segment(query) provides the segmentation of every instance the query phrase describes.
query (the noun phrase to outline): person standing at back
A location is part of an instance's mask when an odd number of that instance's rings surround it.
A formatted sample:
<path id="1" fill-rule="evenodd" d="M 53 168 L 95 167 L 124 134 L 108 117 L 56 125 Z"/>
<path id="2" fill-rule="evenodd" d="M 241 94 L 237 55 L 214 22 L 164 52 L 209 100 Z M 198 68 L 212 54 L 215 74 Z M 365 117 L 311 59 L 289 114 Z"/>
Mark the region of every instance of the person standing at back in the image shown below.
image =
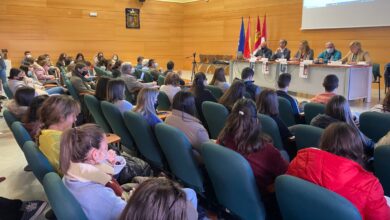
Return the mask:
<path id="1" fill-rule="evenodd" d="M 249 98 L 250 98 L 255 101 L 257 96 L 260 94 L 261 90 L 258 86 L 254 84 L 254 72 L 252 68 L 248 67 L 247 67 L 243 69 L 241 74 L 241 78 L 243 81 L 245 85 L 246 89 L 246 97 Z"/>

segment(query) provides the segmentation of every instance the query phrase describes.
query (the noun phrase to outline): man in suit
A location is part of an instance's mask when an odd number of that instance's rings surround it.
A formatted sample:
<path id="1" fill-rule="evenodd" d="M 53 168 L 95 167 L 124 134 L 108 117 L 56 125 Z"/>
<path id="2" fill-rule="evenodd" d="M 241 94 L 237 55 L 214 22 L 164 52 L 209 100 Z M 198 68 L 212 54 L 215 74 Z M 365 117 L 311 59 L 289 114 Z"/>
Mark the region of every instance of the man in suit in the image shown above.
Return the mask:
<path id="1" fill-rule="evenodd" d="M 290 60 L 291 52 L 286 46 L 287 46 L 287 41 L 283 39 L 282 38 L 279 42 L 279 47 L 276 51 L 272 57 L 272 60 L 281 59 L 285 59 Z"/>
<path id="2" fill-rule="evenodd" d="M 266 58 L 271 59 L 272 54 L 272 50 L 267 47 L 267 44 L 264 40 L 261 44 L 259 49 L 258 49 L 254 52 L 254 56 L 260 58 Z"/>
<path id="3" fill-rule="evenodd" d="M 326 45 L 326 50 L 321 53 L 318 57 L 318 59 L 322 59 L 323 61 L 323 63 L 327 63 L 330 61 L 337 61 L 341 59 L 342 57 L 341 52 L 335 49 L 335 46 L 333 42 L 327 42 Z"/>

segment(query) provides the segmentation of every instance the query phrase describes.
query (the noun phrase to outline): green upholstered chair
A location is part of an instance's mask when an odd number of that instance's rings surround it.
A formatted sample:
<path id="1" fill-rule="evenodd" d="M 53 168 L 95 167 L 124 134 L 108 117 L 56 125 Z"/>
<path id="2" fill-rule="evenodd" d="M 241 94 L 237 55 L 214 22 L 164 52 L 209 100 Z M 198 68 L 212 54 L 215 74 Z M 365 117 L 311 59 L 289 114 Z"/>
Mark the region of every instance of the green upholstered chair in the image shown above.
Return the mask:
<path id="1" fill-rule="evenodd" d="M 65 84 L 68 89 L 69 92 L 74 100 L 80 101 L 80 98 L 78 93 L 74 87 L 73 86 L 70 80 L 65 80 Z"/>
<path id="2" fill-rule="evenodd" d="M 105 118 L 101 109 L 100 102 L 95 96 L 89 95 L 85 95 L 84 97 L 84 101 L 89 111 L 92 115 L 94 119 L 95 122 L 107 133 L 112 133 L 112 130 L 109 124 Z"/>
<path id="3" fill-rule="evenodd" d="M 282 97 L 278 97 L 279 109 L 279 115 L 282 120 L 286 125 L 288 127 L 292 126 L 296 124 L 295 118 L 291 104 L 288 100 Z"/>
<path id="4" fill-rule="evenodd" d="M 346 219 L 351 220 L 361 220 L 360 214 L 353 204 L 343 197 L 322 187 L 301 179 L 287 175 L 284 175 L 277 177 L 275 185 L 277 200 L 284 220 L 331 220 L 342 220 Z"/>
<path id="5" fill-rule="evenodd" d="M 297 150 L 310 147 L 318 147 L 324 129 L 319 128 L 314 126 L 302 124 L 298 124 L 291 127 L 289 129 L 294 135 L 297 148 Z"/>
<path id="6" fill-rule="evenodd" d="M 372 83 L 374 83 L 378 84 L 378 93 L 379 99 L 380 101 L 381 93 L 380 95 L 381 85 L 381 76 L 382 78 L 380 71 L 380 64 L 376 63 L 373 63 L 372 66 L 373 79 L 374 79 Z"/>
<path id="7" fill-rule="evenodd" d="M 255 219 L 259 220 L 264 219 L 266 215 L 262 200 L 254 177 L 252 169 L 246 159 L 236 152 L 222 146 L 210 142 L 202 145 L 202 153 L 207 172 L 210 178 L 219 204 L 226 208 L 235 215 L 244 220 L 250 220 Z"/>
<path id="8" fill-rule="evenodd" d="M 142 71 L 137 69 L 134 71 L 134 75 L 137 79 L 141 79 L 140 78 L 142 74 Z"/>
<path id="9" fill-rule="evenodd" d="M 124 113 L 124 121 L 135 142 L 140 153 L 151 166 L 160 170 L 165 170 L 165 162 L 164 157 L 153 131 L 152 127 L 148 123 L 143 117 L 143 116 L 138 113 L 133 112 L 129 111 Z"/>
<path id="10" fill-rule="evenodd" d="M 126 88 L 125 93 L 125 99 L 134 105 L 136 105 L 136 94 L 134 93 L 129 92 Z"/>
<path id="11" fill-rule="evenodd" d="M 310 124 L 311 120 L 319 114 L 321 114 L 325 113 L 325 105 L 317 103 L 308 103 L 304 105 L 304 111 L 306 124 Z"/>
<path id="12" fill-rule="evenodd" d="M 17 121 L 17 119 L 9 110 L 5 109 L 3 111 L 3 115 L 8 127 L 11 129 L 12 123 L 16 121 Z"/>
<path id="13" fill-rule="evenodd" d="M 96 66 L 94 68 L 96 75 L 100 77 L 104 76 L 103 70 L 100 68 Z"/>
<path id="14" fill-rule="evenodd" d="M 13 94 L 9 87 L 8 83 L 6 82 L 3 83 L 3 88 L 5 93 L 8 98 L 9 99 L 13 99 Z"/>
<path id="15" fill-rule="evenodd" d="M 385 113 L 373 112 L 365 112 L 360 115 L 360 129 L 367 137 L 371 139 L 375 142 L 377 142 L 390 131 L 390 114 Z"/>
<path id="16" fill-rule="evenodd" d="M 218 87 L 213 85 L 208 85 L 204 88 L 208 89 L 217 100 L 223 95 L 223 91 Z"/>
<path id="17" fill-rule="evenodd" d="M 57 219 L 60 220 L 65 220 L 69 219 L 76 220 L 87 220 L 87 217 L 82 209 L 80 204 L 73 195 L 69 191 L 65 186 L 58 174 L 52 172 L 47 174 L 46 174 L 43 180 L 42 184 L 45 192 L 49 201 L 50 205 L 54 212 Z"/>
<path id="18" fill-rule="evenodd" d="M 158 100 L 158 105 L 157 109 L 160 111 L 169 111 L 171 108 L 171 104 L 169 99 L 165 92 L 160 91 L 157 98 Z"/>
<path id="19" fill-rule="evenodd" d="M 283 143 L 279 131 L 279 129 L 275 121 L 270 117 L 266 115 L 262 114 L 258 114 L 258 117 L 260 121 L 261 125 L 262 131 L 267 134 L 272 138 L 274 145 L 274 146 L 280 150 L 284 150 Z"/>
<path id="20" fill-rule="evenodd" d="M 191 144 L 183 132 L 178 129 L 168 125 L 164 123 L 160 123 L 155 126 L 155 133 L 158 141 L 164 154 L 170 169 L 171 173 L 181 182 L 187 187 L 193 188 L 196 192 L 201 193 L 201 194 L 205 192 L 204 187 L 203 177 L 200 169 L 194 157 Z"/>
<path id="21" fill-rule="evenodd" d="M 379 146 L 375 148 L 374 155 L 374 165 L 375 175 L 379 180 L 384 190 L 384 192 L 386 196 L 390 196 L 390 171 L 389 173 L 390 167 L 390 159 L 389 161 L 390 155 L 390 148 L 389 144 L 384 146 Z"/>
<path id="22" fill-rule="evenodd" d="M 153 82 L 153 78 L 152 74 L 148 71 L 144 71 L 144 75 L 143 80 L 145 83 Z"/>
<path id="23" fill-rule="evenodd" d="M 121 142 L 125 147 L 131 151 L 136 152 L 136 148 L 134 143 L 133 138 L 129 132 L 124 122 L 122 114 L 119 110 L 115 105 L 111 103 L 106 101 L 103 101 L 99 104 L 101 104 L 101 108 L 104 116 L 106 120 L 109 124 L 115 134 L 116 134 L 121 137 Z"/>
<path id="24" fill-rule="evenodd" d="M 165 84 L 165 77 L 161 75 L 159 75 L 158 78 L 157 85 L 161 86 Z"/>
<path id="25" fill-rule="evenodd" d="M 43 181 L 44 176 L 48 173 L 52 172 L 56 172 L 48 160 L 42 152 L 41 152 L 33 141 L 28 141 L 24 144 L 23 151 L 25 156 L 28 162 L 29 166 L 37 179 L 41 182 Z"/>
<path id="26" fill-rule="evenodd" d="M 16 121 L 12 123 L 11 130 L 16 140 L 16 141 L 21 149 L 23 149 L 24 144 L 28 141 L 32 141 L 32 139 L 30 135 L 27 130 L 26 130 L 21 122 L 17 121 Z"/>
<path id="27" fill-rule="evenodd" d="M 209 138 L 213 139 L 217 139 L 218 136 L 221 131 L 225 125 L 225 123 L 229 114 L 229 113 L 226 107 L 221 104 L 213 102 L 207 101 L 206 101 L 202 103 L 202 111 L 207 123 L 207 126 L 211 137 Z"/>

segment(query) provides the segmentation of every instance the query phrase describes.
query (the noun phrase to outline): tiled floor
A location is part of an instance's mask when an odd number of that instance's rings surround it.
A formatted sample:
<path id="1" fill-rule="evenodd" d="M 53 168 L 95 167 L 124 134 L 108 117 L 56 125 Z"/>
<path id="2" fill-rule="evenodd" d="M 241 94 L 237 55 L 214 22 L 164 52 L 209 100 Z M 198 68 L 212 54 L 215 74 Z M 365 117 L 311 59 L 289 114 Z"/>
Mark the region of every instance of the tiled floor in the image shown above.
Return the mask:
<path id="1" fill-rule="evenodd" d="M 48 201 L 41 185 L 35 178 L 32 173 L 23 171 L 23 169 L 27 163 L 22 151 L 21 150 L 14 139 L 12 134 L 9 130 L 2 116 L 0 119 L 0 150 L 1 154 L 0 165 L 0 176 L 3 176 L 7 178 L 4 182 L 0 183 L 0 196 L 8 198 L 15 198 L 25 200 L 43 200 Z M 378 103 L 377 90 L 373 90 L 373 97 L 371 103 L 365 103 L 362 101 L 352 101 L 351 104 L 352 110 L 356 112 L 362 112 L 368 109 L 372 106 Z M 298 97 L 299 101 L 306 100 L 309 97 Z M 42 215 L 40 219 L 45 219 Z"/>

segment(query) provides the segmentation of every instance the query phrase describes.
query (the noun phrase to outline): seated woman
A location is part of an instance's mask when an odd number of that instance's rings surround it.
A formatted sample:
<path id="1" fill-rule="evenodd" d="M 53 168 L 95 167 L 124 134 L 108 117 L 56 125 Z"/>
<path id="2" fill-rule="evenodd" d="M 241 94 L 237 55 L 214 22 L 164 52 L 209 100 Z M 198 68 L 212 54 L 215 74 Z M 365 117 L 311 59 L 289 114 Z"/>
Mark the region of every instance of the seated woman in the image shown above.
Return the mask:
<path id="1" fill-rule="evenodd" d="M 204 124 L 202 125 L 207 125 L 202 110 L 202 104 L 204 101 L 208 101 L 217 102 L 216 98 L 214 97 L 210 91 L 205 88 L 205 85 L 207 85 L 207 79 L 205 74 L 201 72 L 195 74 L 191 90 L 195 98 L 195 102 L 197 113 L 201 122 Z"/>
<path id="2" fill-rule="evenodd" d="M 133 105 L 125 99 L 125 89 L 126 89 L 124 80 L 119 79 L 113 79 L 108 82 L 107 89 L 107 97 L 108 101 L 112 103 L 116 106 L 117 106 L 119 110 L 122 114 L 127 111 L 130 111 L 133 107 Z"/>
<path id="3" fill-rule="evenodd" d="M 350 51 L 345 57 L 340 60 L 344 63 L 351 64 L 356 64 L 359 62 L 366 62 L 367 64 L 371 64 L 372 62 L 371 57 L 370 59 L 369 53 L 363 50 L 362 47 L 361 43 L 358 41 L 352 41 L 349 45 Z"/>
<path id="4" fill-rule="evenodd" d="M 172 114 L 167 116 L 165 123 L 172 126 L 177 128 L 183 132 L 187 137 L 192 146 L 200 153 L 201 144 L 210 141 L 209 136 L 207 131 L 200 121 L 200 120 L 195 117 L 195 103 L 194 96 L 190 92 L 180 91 L 175 95 L 172 106 Z"/>
<path id="5" fill-rule="evenodd" d="M 371 108 L 370 111 L 378 112 L 383 113 L 390 113 L 390 91 L 386 93 L 386 96 L 383 101 L 382 104 L 378 104 Z"/>
<path id="6" fill-rule="evenodd" d="M 375 143 L 371 139 L 367 138 L 364 134 L 360 132 L 358 127 L 353 119 L 353 115 L 352 114 L 347 100 L 343 96 L 337 95 L 330 100 L 326 106 L 325 110 L 325 114 L 320 114 L 313 118 L 309 125 L 319 127 L 325 129 L 331 124 L 337 122 L 345 122 L 351 126 L 358 131 L 359 135 L 358 137 L 360 138 L 363 144 L 366 153 L 370 158 L 373 154 L 374 148 Z"/>
<path id="7" fill-rule="evenodd" d="M 299 45 L 299 49 L 296 53 L 292 60 L 298 61 L 309 60 L 313 60 L 314 56 L 314 51 L 311 49 L 307 40 L 302 40 Z"/>
<path id="8" fill-rule="evenodd" d="M 240 99 L 235 104 L 226 122 L 225 126 L 218 136 L 217 143 L 218 143 L 241 154 L 248 162 L 252 169 L 256 180 L 257 185 L 264 199 L 267 209 L 276 214 L 275 208 L 276 204 L 275 198 L 273 192 L 273 185 L 277 176 L 284 174 L 287 170 L 288 162 L 283 159 L 279 151 L 272 144 L 272 139 L 262 134 L 260 121 L 258 120 L 256 107 L 254 102 L 250 99 Z"/>
<path id="9" fill-rule="evenodd" d="M 6 106 L 9 111 L 18 119 L 16 120 L 21 120 L 23 116 L 27 113 L 28 109 L 31 104 L 32 101 L 35 96 L 35 89 L 28 87 L 22 87 L 18 89 L 17 89 L 14 95 L 14 99 L 7 103 Z"/>
<path id="10" fill-rule="evenodd" d="M 31 137 L 34 141 L 38 133 L 41 124 L 39 120 L 39 112 L 40 108 L 43 104 L 43 102 L 50 96 L 46 95 L 41 95 L 33 98 L 29 107 L 25 115 L 23 116 L 22 121 L 24 126 L 29 133 Z"/>
<path id="11" fill-rule="evenodd" d="M 80 106 L 78 102 L 73 99 L 69 96 L 61 95 L 57 95 L 55 96 L 51 96 L 45 101 L 41 107 L 39 115 L 39 119 L 41 124 L 41 129 L 38 133 L 37 144 L 42 152 L 48 159 L 50 163 L 57 172 L 60 172 L 59 166 L 60 140 L 62 134 L 66 129 L 71 128 L 76 121 L 76 117 L 80 112 Z"/>
<path id="12" fill-rule="evenodd" d="M 171 104 L 172 104 L 173 100 L 173 97 L 181 90 L 180 83 L 181 78 L 180 77 L 177 73 L 175 73 L 171 72 L 173 73 L 168 73 L 165 79 L 164 85 L 161 86 L 160 91 L 166 93 L 169 99 Z"/>
<path id="13" fill-rule="evenodd" d="M 60 148 L 60 169 L 64 176 L 63 181 L 65 186 L 73 195 L 80 204 L 88 219 L 118 219 L 127 203 L 121 197 L 124 195 L 121 187 L 112 176 L 117 172 L 115 165 L 117 163 L 115 152 L 108 150 L 108 146 L 106 136 L 103 130 L 94 124 L 85 124 L 80 127 L 66 129 L 61 137 Z"/>
<path id="14" fill-rule="evenodd" d="M 107 100 L 107 87 L 108 83 L 110 80 L 110 78 L 105 76 L 103 76 L 99 78 L 96 84 L 95 96 L 99 101 L 103 101 Z"/>
<path id="15" fill-rule="evenodd" d="M 136 189 L 130 198 L 121 216 L 120 220 L 143 220 L 148 219 L 171 220 L 198 220 L 198 214 L 193 204 L 189 201 L 188 194 L 175 183 L 169 179 L 163 178 L 154 178 L 141 183 Z"/>
<path id="16" fill-rule="evenodd" d="M 210 85 L 213 85 L 218 87 L 225 93 L 230 86 L 230 85 L 226 80 L 224 69 L 224 68 L 220 67 L 222 68 L 217 68 L 214 73 L 212 80 L 211 79 Z"/>
<path id="17" fill-rule="evenodd" d="M 61 53 L 59 56 L 59 57 L 56 63 L 56 67 L 60 68 L 64 68 L 66 65 L 67 54 L 65 53 Z"/>
<path id="18" fill-rule="evenodd" d="M 87 79 L 89 74 L 88 67 L 83 63 L 77 63 L 75 66 L 74 70 L 70 79 L 70 81 L 74 88 L 78 94 L 89 94 L 93 95 L 95 94 L 95 90 L 93 89 L 94 85 L 94 84 Z"/>
<path id="19" fill-rule="evenodd" d="M 271 117 L 276 123 L 278 126 L 279 132 L 284 145 L 291 155 L 292 152 L 290 151 L 291 147 L 291 143 L 289 139 L 294 135 L 291 133 L 286 125 L 279 116 L 279 108 L 278 97 L 275 91 L 270 89 L 264 89 L 260 94 L 257 99 L 256 103 L 258 111 L 261 114 L 267 115 Z"/>
<path id="20" fill-rule="evenodd" d="M 156 111 L 157 98 L 158 94 L 158 90 L 157 89 L 149 88 L 142 88 L 138 94 L 137 98 L 137 102 L 136 106 L 133 111 L 136 112 L 140 113 L 147 121 L 150 126 L 154 126 L 157 124 L 162 122 L 162 120 L 157 116 Z"/>
<path id="21" fill-rule="evenodd" d="M 239 100 L 243 98 L 245 96 L 246 92 L 246 88 L 244 82 L 240 80 L 235 80 L 230 87 L 223 95 L 219 100 L 219 103 L 225 106 L 229 111 L 229 113 L 232 109 L 237 100 Z"/>
<path id="22" fill-rule="evenodd" d="M 360 138 L 355 138 L 361 135 L 356 128 L 342 122 L 332 124 L 326 128 L 321 138 L 319 149 L 313 148 L 307 148 L 299 151 L 297 155 L 288 168 L 287 174 L 295 176 L 326 188 L 344 197 L 352 203 L 360 212 L 362 219 L 369 220 L 381 220 L 390 219 L 390 210 L 386 202 L 383 189 L 378 179 L 372 173 L 365 170 L 364 167 L 365 157 L 363 151 L 363 144 Z"/>

